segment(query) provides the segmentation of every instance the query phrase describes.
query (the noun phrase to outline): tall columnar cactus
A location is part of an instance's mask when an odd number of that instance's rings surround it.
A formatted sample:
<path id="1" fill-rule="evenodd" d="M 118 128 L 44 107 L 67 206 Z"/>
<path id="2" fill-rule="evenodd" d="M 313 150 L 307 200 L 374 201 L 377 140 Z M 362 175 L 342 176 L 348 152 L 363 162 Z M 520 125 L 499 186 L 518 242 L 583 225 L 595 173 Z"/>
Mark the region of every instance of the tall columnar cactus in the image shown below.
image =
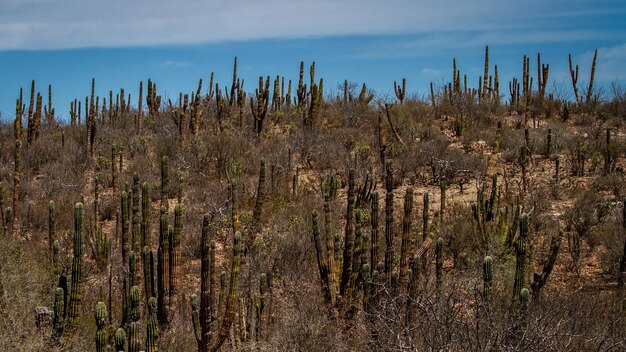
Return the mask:
<path id="1" fill-rule="evenodd" d="M 516 258 L 516 265 L 514 285 L 513 290 L 513 294 L 514 300 L 519 299 L 520 291 L 524 287 L 525 275 L 525 269 L 526 255 L 528 247 L 528 215 L 524 212 L 520 217 L 520 232 L 518 240 L 515 244 Z"/>
<path id="2" fill-rule="evenodd" d="M 348 292 L 351 273 L 351 266 L 353 254 L 355 237 L 354 230 L 355 232 L 354 214 L 355 192 L 355 175 L 354 170 L 350 169 L 348 179 L 347 209 L 343 258 L 343 266 L 341 274 L 340 287 L 340 295 L 345 297 L 346 293 Z"/>
<path id="3" fill-rule="evenodd" d="M 137 275 L 137 260 L 136 255 L 134 251 L 130 251 L 129 257 L 128 268 L 128 273 L 129 287 L 132 287 L 139 284 L 139 281 Z"/>
<path id="4" fill-rule="evenodd" d="M 143 81 L 140 81 L 139 90 L 138 104 L 137 111 L 136 126 L 136 130 L 137 134 L 141 134 L 142 127 L 143 113 Z"/>
<path id="5" fill-rule="evenodd" d="M 168 222 L 167 213 L 164 207 L 161 208 L 160 225 L 160 231 L 157 264 L 157 286 L 158 310 L 157 315 L 161 326 L 166 326 L 168 322 L 168 298 L 169 278 L 168 274 L 169 268 L 169 249 L 168 226 Z"/>
<path id="6" fill-rule="evenodd" d="M 150 297 L 148 301 L 148 315 L 146 321 L 146 352 L 158 352 L 159 326 L 157 316 L 157 309 L 158 311 L 157 302 L 158 304 L 156 297 Z"/>
<path id="7" fill-rule="evenodd" d="M 401 252 L 400 255 L 400 271 L 399 275 L 400 293 L 406 293 L 408 289 L 409 277 L 409 265 L 411 249 L 411 231 L 412 221 L 413 199 L 413 188 L 407 188 L 404 200 L 404 216 L 402 224 Z"/>
<path id="8" fill-rule="evenodd" d="M 254 118 L 254 127 L 258 137 L 262 133 L 263 123 L 265 118 L 268 110 L 269 94 L 269 87 L 270 79 L 268 75 L 267 80 L 264 81 L 263 76 L 259 76 L 259 86 L 256 92 L 256 105 L 253 97 L 250 97 L 250 106 L 252 114 Z"/>
<path id="9" fill-rule="evenodd" d="M 183 209 L 181 204 L 177 204 L 175 208 L 175 225 L 171 232 L 168 228 L 168 230 L 170 245 L 170 253 L 169 288 L 170 310 L 174 309 L 177 305 L 178 291 L 178 275 L 181 256 L 180 249 L 183 227 L 182 223 Z"/>
<path id="10" fill-rule="evenodd" d="M 258 184 L 256 200 L 254 209 L 253 214 L 253 221 L 256 226 L 260 224 L 263 205 L 265 198 L 265 179 L 266 179 L 265 175 L 266 173 L 264 160 L 260 160 L 260 164 L 259 179 Z"/>
<path id="11" fill-rule="evenodd" d="M 331 302 L 331 287 L 329 287 L 328 266 L 326 252 L 323 247 L 322 240 L 319 230 L 318 223 L 318 214 L 315 210 L 312 214 L 312 233 L 314 244 L 316 249 L 317 257 L 318 268 L 320 275 L 320 279 L 322 284 L 322 288 L 326 302 L 329 303 Z"/>
<path id="12" fill-rule="evenodd" d="M 116 332 L 114 337 L 115 347 L 115 351 L 118 352 L 122 352 L 126 351 L 127 341 L 126 333 L 124 329 L 122 328 L 118 328 Z"/>
<path id="13" fill-rule="evenodd" d="M 95 320 L 97 329 L 96 334 L 95 343 L 96 341 L 96 352 L 106 352 L 108 348 L 108 333 L 106 327 L 107 314 L 107 310 L 106 306 L 104 302 L 97 302 L 95 309 Z"/>
<path id="14" fill-rule="evenodd" d="M 53 336 L 55 339 L 60 337 L 62 335 L 65 325 L 65 291 L 62 287 L 58 287 L 55 289 L 54 304 L 53 310 L 54 314 L 52 323 L 53 331 Z"/>
<path id="15" fill-rule="evenodd" d="M 141 225 L 141 244 L 142 248 L 145 246 L 150 246 L 150 240 L 151 234 L 150 227 L 151 223 L 150 210 L 150 205 L 151 201 L 150 196 L 149 185 L 146 181 L 142 185 L 142 210 L 141 214 L 142 218 Z"/>
<path id="16" fill-rule="evenodd" d="M 391 284 L 391 275 L 393 271 L 394 252 L 393 248 L 394 232 L 393 201 L 394 197 L 393 192 L 394 189 L 393 170 L 391 161 L 387 161 L 386 168 L 386 177 L 385 186 L 386 190 L 385 209 L 385 238 L 386 242 L 385 261 L 385 275 L 387 284 Z"/>
<path id="17" fill-rule="evenodd" d="M 16 100 L 16 114 L 14 122 L 14 137 L 16 140 L 21 138 L 23 126 L 22 127 L 22 122 L 23 108 L 24 110 L 22 98 L 23 98 L 23 91 L 21 87 L 20 90 L 19 99 Z"/>
<path id="18" fill-rule="evenodd" d="M 331 307 L 335 307 L 337 295 L 336 284 L 336 274 L 335 245 L 334 236 L 332 233 L 331 217 L 330 202 L 333 192 L 324 192 L 324 208 L 325 228 L 326 254 L 327 268 L 327 276 L 328 280 L 327 285 L 329 289 L 330 298 L 330 302 Z"/>
<path id="19" fill-rule="evenodd" d="M 436 288 L 440 290 L 443 279 L 443 251 L 444 241 L 442 238 L 438 238 L 436 242 L 435 253 L 436 275 Z"/>
<path id="20" fill-rule="evenodd" d="M 488 303 L 490 302 L 492 297 L 493 283 L 493 270 L 492 265 L 493 261 L 491 256 L 486 256 L 483 261 L 483 299 Z"/>
<path id="21" fill-rule="evenodd" d="M 129 300 L 130 306 L 129 317 L 131 322 L 138 322 L 141 318 L 141 307 L 140 309 L 141 292 L 138 286 L 134 285 L 136 286 L 132 286 L 129 292 Z"/>
<path id="22" fill-rule="evenodd" d="M 428 236 L 429 222 L 429 193 L 425 192 L 423 196 L 423 202 L 422 223 L 422 240 L 425 241 Z"/>
<path id="23" fill-rule="evenodd" d="M 15 143 L 14 158 L 13 187 L 12 222 L 12 228 L 14 235 L 18 234 L 20 228 L 19 219 L 19 202 L 20 182 L 21 178 L 20 173 L 21 149 L 22 144 L 21 140 L 17 139 Z"/>
<path id="24" fill-rule="evenodd" d="M 524 288 L 522 288 L 519 293 L 519 306 L 520 312 L 522 315 L 526 314 L 528 307 L 529 293 L 528 289 Z"/>
<path id="25" fill-rule="evenodd" d="M 160 186 L 161 198 L 161 202 L 160 207 L 165 208 L 166 212 L 169 208 L 168 199 L 169 175 L 169 159 L 167 156 L 163 156 L 161 160 L 161 179 Z"/>
<path id="26" fill-rule="evenodd" d="M 80 316 L 82 285 L 82 238 L 83 216 L 83 203 L 76 203 L 74 210 L 74 227 L 73 250 L 73 255 L 71 279 L 71 285 L 68 314 L 67 314 L 69 322 L 72 323 Z"/>
<path id="27" fill-rule="evenodd" d="M 53 250 L 56 234 L 56 218 L 55 211 L 56 209 L 54 201 L 51 200 L 48 205 L 48 236 L 49 254 L 52 259 Z M 2 208 L 0 203 L 0 213 L 2 213 Z M 0 222 L 0 227 L 4 226 Z M 0 199 L 2 196 L 0 193 Z M 0 191 L 1 193 L 1 188 Z"/>
<path id="28" fill-rule="evenodd" d="M 135 321 L 130 323 L 129 328 L 128 351 L 129 352 L 138 352 L 143 351 L 143 347 L 141 329 L 141 325 L 139 321 Z"/>
<path id="29" fill-rule="evenodd" d="M 140 190 L 139 177 L 136 173 L 133 175 L 132 194 L 132 202 L 131 215 L 132 223 L 131 238 L 132 236 L 131 245 L 131 249 L 137 253 L 141 251 L 140 242 L 140 237 L 141 233 L 140 228 L 141 219 L 140 208 Z"/>
<path id="30" fill-rule="evenodd" d="M 394 83 L 394 91 L 397 98 L 400 102 L 401 106 L 402 105 L 406 95 L 406 80 L 404 77 L 402 80 L 402 86 L 398 85 L 397 84 L 395 80 Z"/>
<path id="31" fill-rule="evenodd" d="M 591 102 L 593 95 L 593 88 L 595 76 L 596 61 L 597 57 L 598 50 L 596 48 L 594 54 L 594 55 L 592 63 L 590 76 L 589 85 L 587 91 L 586 103 L 588 104 Z"/>
<path id="32" fill-rule="evenodd" d="M 122 228 L 121 237 L 121 241 L 122 259 L 123 263 L 126 263 L 128 258 L 129 244 L 129 216 L 128 209 L 129 211 L 128 199 L 128 195 L 125 191 L 122 192 L 120 197 L 121 199 L 121 230 Z"/>
<path id="33" fill-rule="evenodd" d="M 31 82 L 30 101 L 28 113 L 28 118 L 27 123 L 28 121 L 27 132 L 27 145 L 30 145 L 32 143 L 34 132 L 34 122 L 35 94 L 35 80 L 32 80 Z"/>
<path id="34" fill-rule="evenodd" d="M 144 281 L 144 290 L 146 301 L 151 297 L 156 295 L 154 284 L 153 256 L 151 251 L 148 246 L 144 246 L 142 252 L 143 269 Z"/>
<path id="35" fill-rule="evenodd" d="M 110 250 L 110 242 L 106 233 L 102 230 L 102 226 L 100 224 L 96 224 L 95 229 L 95 239 L 94 243 L 95 247 L 96 260 L 99 267 L 102 269 L 106 267 L 109 258 Z"/>
<path id="36" fill-rule="evenodd" d="M 113 189 L 113 193 L 116 194 L 118 189 L 119 179 L 118 158 L 119 160 L 119 148 L 117 143 L 113 143 L 111 147 L 111 186 Z"/>
<path id="37" fill-rule="evenodd" d="M 228 336 L 235 317 L 238 300 L 238 278 L 240 262 L 241 240 L 241 235 L 238 231 L 234 236 L 233 253 L 231 265 L 230 283 L 224 309 L 219 309 L 221 300 L 216 301 L 219 307 L 215 307 L 215 290 L 211 282 L 214 277 L 215 264 L 212 248 L 212 240 L 209 231 L 209 219 L 206 215 L 203 221 L 202 240 L 201 283 L 200 308 L 197 303 L 197 296 L 193 293 L 191 300 L 193 325 L 199 352 L 217 351 L 225 341 Z M 220 297 L 225 297 L 226 286 L 225 281 L 220 290 Z"/>
<path id="38" fill-rule="evenodd" d="M 370 257 L 371 269 L 371 273 L 372 277 L 377 265 L 380 261 L 380 251 L 379 228 L 379 195 L 376 191 L 372 193 L 371 212 L 371 236 L 370 238 L 371 242 L 370 249 L 371 253 Z"/>

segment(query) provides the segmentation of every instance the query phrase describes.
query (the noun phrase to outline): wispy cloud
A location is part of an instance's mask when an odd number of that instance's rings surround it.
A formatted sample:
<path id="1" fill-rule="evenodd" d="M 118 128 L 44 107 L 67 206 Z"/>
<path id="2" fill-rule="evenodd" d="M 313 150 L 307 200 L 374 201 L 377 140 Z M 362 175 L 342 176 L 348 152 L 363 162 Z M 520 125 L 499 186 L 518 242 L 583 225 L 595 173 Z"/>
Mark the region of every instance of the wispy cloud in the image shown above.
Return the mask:
<path id="1" fill-rule="evenodd" d="M 187 61 L 168 60 L 156 64 L 155 67 L 160 69 L 167 68 L 179 68 L 192 66 L 192 62 Z"/>
<path id="2" fill-rule="evenodd" d="M 189 0 L 138 0 L 134 1 L 118 0 L 3 0 L 0 4 L 0 50 L 21 49 L 50 49 L 88 47 L 103 47 L 186 44 L 236 40 L 306 37 L 337 35 L 400 34 L 404 33 L 429 34 L 472 31 L 485 32 L 484 37 L 475 40 L 505 40 L 502 32 L 532 29 L 531 35 L 517 36 L 517 40 L 533 41 L 542 40 L 545 36 L 574 38 L 577 33 L 592 39 L 604 33 L 571 27 L 577 18 L 593 15 L 600 16 L 622 10 L 621 0 L 600 0 L 591 4 L 587 1 L 555 0 L 548 3 L 540 0 L 509 2 L 489 0 L 442 0 L 437 2 L 422 0 L 320 0 L 316 1 L 294 0 L 275 0 L 257 1 L 235 0 L 225 2 Z"/>

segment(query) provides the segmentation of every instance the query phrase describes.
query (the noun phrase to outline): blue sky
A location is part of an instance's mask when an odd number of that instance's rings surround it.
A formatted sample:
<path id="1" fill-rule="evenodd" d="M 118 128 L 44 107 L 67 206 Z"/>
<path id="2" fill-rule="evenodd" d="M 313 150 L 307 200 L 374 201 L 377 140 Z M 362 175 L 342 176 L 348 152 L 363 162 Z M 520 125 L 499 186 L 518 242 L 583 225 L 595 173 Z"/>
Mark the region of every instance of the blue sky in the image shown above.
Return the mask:
<path id="1" fill-rule="evenodd" d="M 446 0 L 434 1 L 412 0 L 269 0 L 265 1 L 167 0 L 110 0 L 0 0 L 0 111 L 4 119 L 14 119 L 15 102 L 21 86 L 27 91 L 31 79 L 36 79 L 38 90 L 45 94 L 48 84 L 53 85 L 53 101 L 58 115 L 67 117 L 71 100 L 89 95 L 91 78 L 95 76 L 97 94 L 108 97 L 109 88 L 116 91 L 121 87 L 132 94 L 135 104 L 140 80 L 151 78 L 157 83 L 159 93 L 176 99 L 179 91 L 192 92 L 201 77 L 206 81 L 212 71 L 221 87 L 231 83 L 233 56 L 239 56 L 239 75 L 246 80 L 245 90 L 252 91 L 259 75 L 283 75 L 297 81 L 299 61 L 316 61 L 317 77 L 324 77 L 327 94 L 345 80 L 368 84 L 382 98 L 393 98 L 393 81 L 406 77 L 409 94 L 425 94 L 430 81 L 440 84 L 451 79 L 451 60 L 455 56 L 462 73 L 467 73 L 470 84 L 475 86 L 482 71 L 485 44 L 490 46 L 490 63 L 499 65 L 503 93 L 507 93 L 510 77 L 521 75 L 523 53 L 531 56 L 532 73 L 536 71 L 536 53 L 541 52 L 543 62 L 550 64 L 550 85 L 567 96 L 571 92 L 566 55 L 572 53 L 574 61 L 581 66 L 580 84 L 585 86 L 594 49 L 599 48 L 596 78 L 598 85 L 607 88 L 614 82 L 626 85 L 626 2 L 622 0 L 583 1 L 579 0 L 534 0 L 511 2 L 487 0 Z"/>

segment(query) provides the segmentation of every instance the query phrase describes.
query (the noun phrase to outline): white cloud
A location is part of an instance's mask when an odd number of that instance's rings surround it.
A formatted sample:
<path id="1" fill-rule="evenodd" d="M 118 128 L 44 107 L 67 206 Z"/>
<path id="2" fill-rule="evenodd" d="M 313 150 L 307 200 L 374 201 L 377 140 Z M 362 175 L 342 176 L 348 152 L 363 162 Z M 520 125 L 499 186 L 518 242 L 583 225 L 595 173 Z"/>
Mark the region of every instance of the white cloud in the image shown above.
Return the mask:
<path id="1" fill-rule="evenodd" d="M 512 2 L 481 0 L 444 0 L 436 1 L 414 0 L 273 0 L 259 1 L 237 0 L 226 1 L 205 0 L 134 0 L 1 0 L 0 8 L 0 50 L 15 49 L 45 49 L 202 43 L 218 41 L 358 34 L 437 33 L 457 31 L 487 31 L 486 40 L 506 40 L 496 33 L 533 27 L 536 34 L 519 40 L 540 40 L 544 32 L 559 26 L 559 21 L 571 23 L 573 18 L 588 15 L 589 3 L 581 0 L 576 1 L 556 0 L 549 3 L 539 0 Z M 605 7 L 615 3 L 619 9 L 619 0 L 602 0 Z M 592 38 L 603 33 L 583 32 Z M 570 39 L 576 32 L 564 32 Z M 603 7 L 596 2 L 595 9 Z M 545 16 L 550 16 L 550 21 L 545 21 Z"/>

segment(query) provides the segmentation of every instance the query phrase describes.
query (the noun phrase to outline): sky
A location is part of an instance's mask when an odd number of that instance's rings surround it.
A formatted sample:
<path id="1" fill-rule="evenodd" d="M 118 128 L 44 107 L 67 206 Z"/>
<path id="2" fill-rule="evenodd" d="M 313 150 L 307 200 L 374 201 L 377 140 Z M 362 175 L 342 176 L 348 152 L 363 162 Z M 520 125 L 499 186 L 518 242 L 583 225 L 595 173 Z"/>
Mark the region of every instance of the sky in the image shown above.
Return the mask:
<path id="1" fill-rule="evenodd" d="M 48 84 L 52 85 L 56 115 L 67 119 L 71 99 L 88 96 L 92 77 L 96 79 L 96 94 L 108 97 L 109 90 L 117 91 L 122 87 L 132 95 L 135 105 L 140 81 L 150 78 L 156 83 L 159 93 L 174 100 L 180 91 L 191 92 L 201 77 L 206 83 L 212 71 L 221 87 L 231 84 L 233 58 L 239 57 L 238 75 L 246 80 L 245 90 L 253 91 L 260 75 L 284 76 L 297 82 L 300 60 L 308 65 L 315 60 L 317 77 L 324 77 L 326 94 L 338 94 L 338 85 L 346 79 L 359 84 L 366 83 L 382 99 L 393 100 L 393 82 L 406 78 L 409 95 L 425 96 L 431 81 L 438 85 L 451 80 L 453 56 L 463 74 L 467 72 L 470 85 L 476 86 L 483 69 L 484 47 L 489 44 L 490 64 L 498 64 L 502 95 L 508 95 L 508 80 L 521 76 L 523 54 L 530 55 L 533 76 L 536 71 L 536 54 L 541 52 L 542 62 L 550 64 L 550 88 L 567 99 L 572 95 L 567 62 L 568 53 L 580 67 L 579 86 L 587 86 L 594 48 L 599 50 L 595 84 L 609 93 L 612 84 L 626 85 L 626 0 L 530 0 L 510 1 L 488 0 L 328 0 L 306 1 L 300 0 L 228 1 L 206 0 L 0 0 L 0 114 L 4 120 L 13 119 L 20 87 L 24 88 L 26 101 L 31 80 L 36 79 L 36 89 L 46 96 Z"/>

